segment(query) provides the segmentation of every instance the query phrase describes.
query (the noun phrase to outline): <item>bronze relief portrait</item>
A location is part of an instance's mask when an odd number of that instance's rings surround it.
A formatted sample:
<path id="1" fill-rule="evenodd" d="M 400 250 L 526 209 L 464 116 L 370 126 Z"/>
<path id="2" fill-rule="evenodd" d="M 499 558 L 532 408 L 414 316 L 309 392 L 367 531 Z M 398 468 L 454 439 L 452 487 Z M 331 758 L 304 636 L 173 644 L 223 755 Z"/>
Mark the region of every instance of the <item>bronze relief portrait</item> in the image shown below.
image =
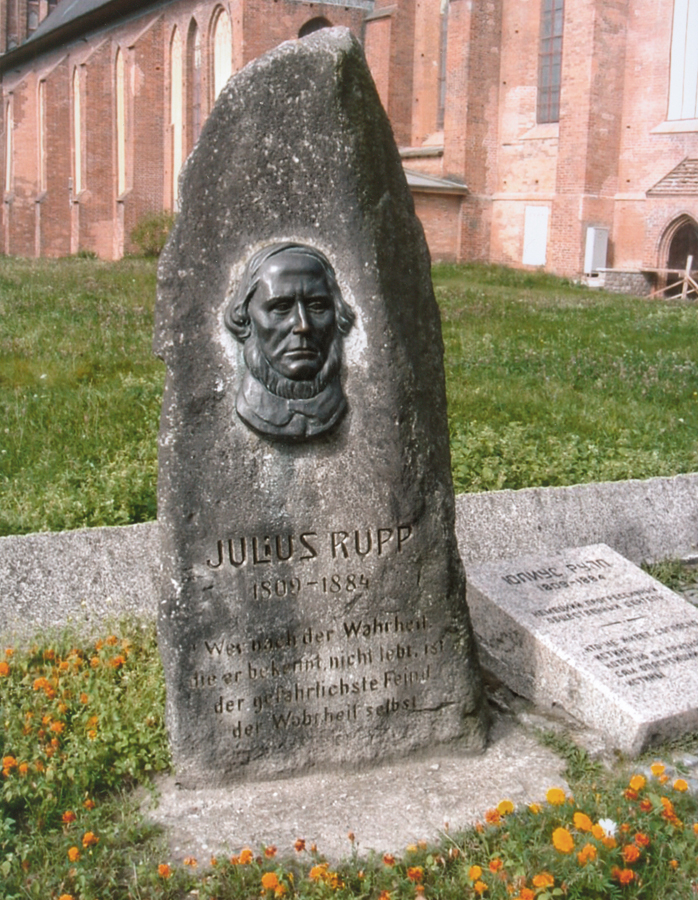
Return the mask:
<path id="1" fill-rule="evenodd" d="M 303 440 L 326 432 L 341 420 L 348 405 L 341 385 L 342 343 L 354 323 L 355 315 L 343 299 L 333 267 L 325 255 L 313 247 L 299 243 L 285 242 L 264 247 L 250 258 L 240 283 L 231 293 L 224 317 L 225 325 L 242 344 L 246 369 L 236 397 L 236 410 L 241 420 L 259 434 L 282 440 Z"/>

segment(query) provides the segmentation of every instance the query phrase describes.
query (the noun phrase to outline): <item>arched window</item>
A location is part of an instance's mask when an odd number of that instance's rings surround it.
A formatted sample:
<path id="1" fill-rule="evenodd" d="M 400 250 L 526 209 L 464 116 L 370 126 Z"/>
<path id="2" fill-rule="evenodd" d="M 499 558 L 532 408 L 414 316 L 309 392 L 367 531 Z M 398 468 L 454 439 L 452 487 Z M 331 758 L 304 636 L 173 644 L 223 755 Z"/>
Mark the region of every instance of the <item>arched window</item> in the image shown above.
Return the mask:
<path id="1" fill-rule="evenodd" d="M 42 193 L 47 190 L 46 149 L 46 82 L 43 78 L 38 85 L 37 109 L 38 115 L 38 153 L 39 189 Z"/>
<path id="2" fill-rule="evenodd" d="M 126 88 L 124 55 L 118 47 L 115 62 L 116 102 L 116 136 L 117 158 L 117 196 L 121 196 L 126 190 L 127 185 L 126 164 L 126 129 L 127 125 L 126 116 Z"/>
<path id="3" fill-rule="evenodd" d="M 14 150 L 13 133 L 14 126 L 13 117 L 12 100 L 8 99 L 5 105 L 5 192 L 11 192 L 13 188 L 13 154 Z"/>
<path id="4" fill-rule="evenodd" d="M 77 195 L 81 193 L 83 189 L 83 185 L 82 122 L 81 95 L 80 76 L 79 70 L 76 66 L 73 72 L 72 85 L 73 137 L 73 184 L 74 194 Z"/>
<path id="5" fill-rule="evenodd" d="M 303 25 L 299 31 L 298 37 L 302 38 L 312 33 L 328 27 L 332 27 L 330 21 L 323 17 L 317 17 L 310 20 Z"/>
<path id="6" fill-rule="evenodd" d="M 537 107 L 537 120 L 538 124 L 559 122 L 560 105 L 564 8 L 564 0 L 542 0 L 539 45 Z"/>
<path id="7" fill-rule="evenodd" d="M 170 117 L 172 141 L 171 155 L 172 163 L 172 204 L 174 209 L 178 209 L 178 180 L 183 161 L 183 74 L 182 41 L 179 31 L 175 26 L 173 32 L 170 47 Z"/>
<path id="8" fill-rule="evenodd" d="M 187 105 L 188 109 L 187 120 L 188 132 L 187 147 L 190 152 L 199 137 L 202 124 L 202 99 L 201 66 L 202 60 L 200 34 L 196 21 L 192 18 L 187 37 Z"/>
<path id="9" fill-rule="evenodd" d="M 214 23 L 212 35 L 213 79 L 213 96 L 214 102 L 232 74 L 232 29 L 229 15 L 222 7 L 218 12 Z"/>

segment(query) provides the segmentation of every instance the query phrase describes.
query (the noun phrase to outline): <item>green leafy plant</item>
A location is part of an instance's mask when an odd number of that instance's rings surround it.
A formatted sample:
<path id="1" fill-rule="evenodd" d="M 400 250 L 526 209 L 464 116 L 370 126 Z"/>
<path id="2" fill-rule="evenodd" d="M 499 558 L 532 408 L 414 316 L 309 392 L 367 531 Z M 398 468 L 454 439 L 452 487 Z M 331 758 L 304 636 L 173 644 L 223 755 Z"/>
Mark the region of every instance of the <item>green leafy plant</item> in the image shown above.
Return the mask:
<path id="1" fill-rule="evenodd" d="M 131 243 L 136 246 L 142 255 L 146 257 L 158 257 L 162 251 L 168 238 L 176 218 L 174 213 L 163 211 L 163 212 L 151 214 L 141 219 L 131 232 Z"/>

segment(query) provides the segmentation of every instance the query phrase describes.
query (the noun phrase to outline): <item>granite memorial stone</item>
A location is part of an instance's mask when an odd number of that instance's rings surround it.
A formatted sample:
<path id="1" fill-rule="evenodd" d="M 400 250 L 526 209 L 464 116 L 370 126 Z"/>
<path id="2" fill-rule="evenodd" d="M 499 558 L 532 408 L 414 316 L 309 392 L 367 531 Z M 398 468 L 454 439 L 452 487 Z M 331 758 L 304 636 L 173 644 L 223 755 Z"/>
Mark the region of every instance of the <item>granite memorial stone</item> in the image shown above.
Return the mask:
<path id="1" fill-rule="evenodd" d="M 533 555 L 467 567 L 467 598 L 484 663 L 515 692 L 547 707 L 558 705 L 605 735 L 616 747 L 634 756 L 650 744 L 698 729 L 698 609 L 603 543 L 549 554 Z"/>
<path id="2" fill-rule="evenodd" d="M 162 539 L 163 590 L 159 615 L 159 638 L 167 685 L 167 721 L 178 777 L 186 786 L 211 785 L 297 773 L 315 767 L 357 766 L 426 749 L 480 751 L 487 735 L 483 696 L 455 537 L 439 315 L 431 287 L 429 257 L 388 123 L 357 41 L 345 29 L 329 29 L 279 47 L 236 74 L 222 92 L 182 175 L 181 211 L 159 267 L 155 347 L 167 366 L 159 451 L 159 517 Z"/>

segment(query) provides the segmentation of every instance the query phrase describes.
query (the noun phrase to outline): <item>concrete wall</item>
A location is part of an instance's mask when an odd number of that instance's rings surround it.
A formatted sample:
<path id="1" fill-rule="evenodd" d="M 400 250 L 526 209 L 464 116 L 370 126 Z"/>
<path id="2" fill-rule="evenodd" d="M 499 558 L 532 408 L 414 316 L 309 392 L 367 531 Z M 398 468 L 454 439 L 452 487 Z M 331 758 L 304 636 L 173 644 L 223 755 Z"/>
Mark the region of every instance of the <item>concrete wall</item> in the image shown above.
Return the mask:
<path id="1" fill-rule="evenodd" d="M 537 553 L 603 542 L 636 563 L 674 558 L 698 557 L 698 474 L 646 480 L 460 495 L 457 499 L 457 538 L 466 573 L 469 565 L 531 552 Z M 154 619 L 157 611 L 159 570 L 157 522 L 140 525 L 0 538 L 0 632 L 6 641 L 70 624 L 82 629 L 99 630 L 107 620 L 130 615 Z"/>

